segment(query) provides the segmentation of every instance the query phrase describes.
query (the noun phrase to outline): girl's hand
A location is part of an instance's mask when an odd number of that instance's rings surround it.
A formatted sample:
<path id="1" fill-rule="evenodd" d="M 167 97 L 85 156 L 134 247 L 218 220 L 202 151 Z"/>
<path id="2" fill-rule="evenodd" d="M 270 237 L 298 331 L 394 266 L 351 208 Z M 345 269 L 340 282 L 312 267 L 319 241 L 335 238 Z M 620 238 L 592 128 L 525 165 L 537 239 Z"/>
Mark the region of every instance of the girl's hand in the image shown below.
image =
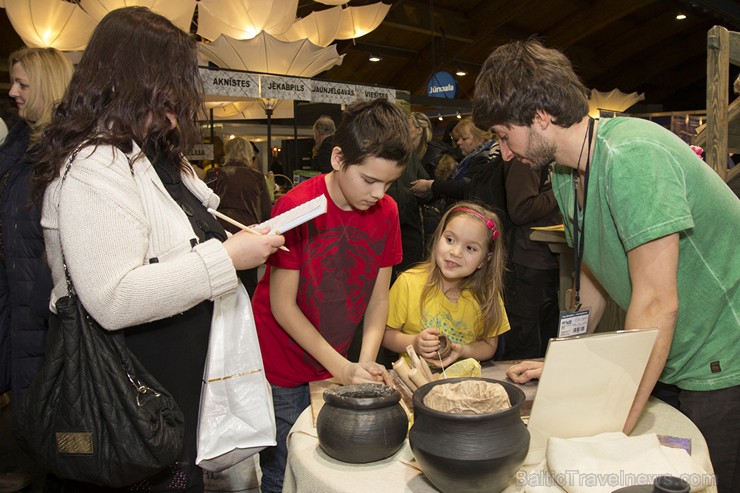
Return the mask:
<path id="1" fill-rule="evenodd" d="M 436 368 L 445 368 L 454 363 L 459 359 L 464 358 L 464 345 L 460 344 L 450 343 L 451 353 L 445 358 L 440 362 L 439 354 L 438 356 L 435 352 L 436 357 L 429 360 Z"/>
<path id="2" fill-rule="evenodd" d="M 415 337 L 413 344 L 414 349 L 418 356 L 427 360 L 438 359 L 437 351 L 440 349 L 440 343 L 439 338 L 440 332 L 435 329 L 425 329 Z"/>
<path id="3" fill-rule="evenodd" d="M 356 363 L 350 362 L 343 367 L 339 378 L 342 385 L 369 383 L 374 383 L 391 385 L 391 378 L 384 366 L 374 362 L 366 362 Z"/>

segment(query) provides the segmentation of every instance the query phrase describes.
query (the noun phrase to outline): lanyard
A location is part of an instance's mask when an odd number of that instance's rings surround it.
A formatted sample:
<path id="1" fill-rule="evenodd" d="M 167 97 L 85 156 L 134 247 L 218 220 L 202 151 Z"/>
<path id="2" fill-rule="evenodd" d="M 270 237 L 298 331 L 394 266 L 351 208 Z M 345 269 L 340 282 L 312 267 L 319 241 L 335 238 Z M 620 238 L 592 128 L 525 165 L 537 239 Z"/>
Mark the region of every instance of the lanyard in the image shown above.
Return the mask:
<path id="1" fill-rule="evenodd" d="M 584 255 L 585 235 L 585 225 L 588 187 L 590 170 L 590 163 L 591 145 L 594 128 L 594 119 L 589 117 L 589 121 L 587 135 L 588 147 L 586 161 L 584 172 L 583 199 L 583 206 L 581 209 L 581 214 L 583 218 L 582 224 L 579 224 L 578 213 L 578 196 L 577 185 L 579 177 L 578 174 L 578 169 L 573 171 L 574 207 L 573 218 L 573 248 L 574 252 L 575 284 L 575 311 L 580 310 L 580 277 L 581 263 Z M 577 168 L 580 168 L 580 155 L 579 159 Z"/>

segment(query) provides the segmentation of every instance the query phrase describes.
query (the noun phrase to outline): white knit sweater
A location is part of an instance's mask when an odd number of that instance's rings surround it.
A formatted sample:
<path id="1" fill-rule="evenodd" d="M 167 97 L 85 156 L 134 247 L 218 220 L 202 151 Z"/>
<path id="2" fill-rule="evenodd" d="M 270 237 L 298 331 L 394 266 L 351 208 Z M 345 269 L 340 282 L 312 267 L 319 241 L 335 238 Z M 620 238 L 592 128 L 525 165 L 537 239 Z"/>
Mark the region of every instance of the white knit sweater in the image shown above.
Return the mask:
<path id="1" fill-rule="evenodd" d="M 109 330 L 115 330 L 167 317 L 183 312 L 201 302 L 234 291 L 238 282 L 233 264 L 221 242 L 213 239 L 192 247 L 191 240 L 196 237 L 187 217 L 178 204 L 169 195 L 150 162 L 135 144 L 132 153 L 128 155 L 111 146 L 86 147 L 79 151 L 64 182 L 59 177 L 50 184 L 45 192 L 41 222 L 54 284 L 51 302 L 53 310 L 57 299 L 67 294 L 61 254 L 60 240 L 75 289 L 84 306 L 100 325 Z M 201 180 L 183 173 L 182 179 L 186 186 L 206 206 L 216 210 L 219 198 Z M 128 162 L 138 156 L 131 168 Z"/>

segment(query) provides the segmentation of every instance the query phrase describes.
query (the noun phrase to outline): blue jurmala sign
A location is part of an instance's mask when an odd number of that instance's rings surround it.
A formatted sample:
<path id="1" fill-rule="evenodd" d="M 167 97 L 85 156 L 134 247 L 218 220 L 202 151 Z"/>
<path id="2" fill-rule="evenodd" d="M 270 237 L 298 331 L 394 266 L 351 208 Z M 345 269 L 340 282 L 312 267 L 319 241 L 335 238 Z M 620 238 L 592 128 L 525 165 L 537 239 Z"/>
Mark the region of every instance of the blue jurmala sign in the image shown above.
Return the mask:
<path id="1" fill-rule="evenodd" d="M 430 97 L 446 98 L 451 99 L 456 97 L 458 86 L 456 79 L 450 73 L 443 71 L 439 71 L 433 74 L 428 84 L 427 95 Z"/>

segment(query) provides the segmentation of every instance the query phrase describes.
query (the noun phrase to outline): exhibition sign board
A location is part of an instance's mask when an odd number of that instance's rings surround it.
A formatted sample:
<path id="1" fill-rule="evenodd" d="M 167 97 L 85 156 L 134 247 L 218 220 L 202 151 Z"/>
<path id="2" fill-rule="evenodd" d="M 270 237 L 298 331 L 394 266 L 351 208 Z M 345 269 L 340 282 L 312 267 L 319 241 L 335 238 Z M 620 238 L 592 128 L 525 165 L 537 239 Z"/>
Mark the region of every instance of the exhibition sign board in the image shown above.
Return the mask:
<path id="1" fill-rule="evenodd" d="M 233 71 L 215 70 L 200 68 L 200 74 L 203 82 L 206 95 L 214 95 L 234 97 L 253 98 L 259 98 L 259 75 L 250 73 Z"/>
<path id="2" fill-rule="evenodd" d="M 458 86 L 457 81 L 450 73 L 443 71 L 438 71 L 432 75 L 429 81 L 427 89 L 427 96 L 431 97 L 452 99 L 456 97 Z"/>
<path id="3" fill-rule="evenodd" d="M 305 79 L 292 77 L 274 76 L 269 76 L 259 75 L 260 87 L 260 97 L 267 98 L 306 101 L 311 101 L 311 88 L 309 84 L 310 79 Z"/>
<path id="4" fill-rule="evenodd" d="M 248 99 L 267 98 L 319 102 L 339 104 L 348 104 L 358 100 L 366 100 L 384 97 L 393 102 L 396 102 L 396 89 L 339 82 L 315 80 L 306 78 L 286 76 L 263 75 L 245 72 L 217 69 L 201 68 L 200 72 L 207 96 L 226 96 L 230 98 L 237 97 Z"/>

